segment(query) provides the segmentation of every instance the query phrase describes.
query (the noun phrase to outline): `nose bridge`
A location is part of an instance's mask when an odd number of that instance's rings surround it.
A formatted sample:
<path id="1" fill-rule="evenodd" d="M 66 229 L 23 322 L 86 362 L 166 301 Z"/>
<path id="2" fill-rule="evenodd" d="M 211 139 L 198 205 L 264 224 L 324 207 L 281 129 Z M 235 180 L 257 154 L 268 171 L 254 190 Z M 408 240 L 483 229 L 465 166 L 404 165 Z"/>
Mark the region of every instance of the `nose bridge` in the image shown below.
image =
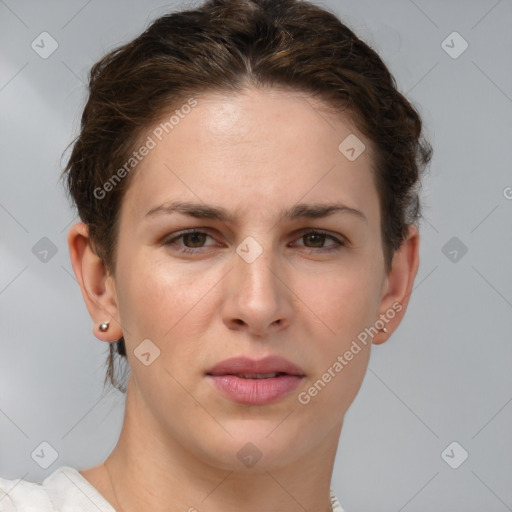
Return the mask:
<path id="1" fill-rule="evenodd" d="M 237 257 L 235 261 L 234 273 L 240 280 L 241 285 L 239 289 L 247 298 L 257 301 L 259 295 L 266 296 L 267 300 L 271 298 L 275 301 L 279 292 L 276 288 L 278 284 L 276 277 L 276 259 L 269 242 L 265 247 L 254 239 L 249 238 L 240 244 L 237 249 Z"/>
<path id="2" fill-rule="evenodd" d="M 268 236 L 266 245 L 249 236 L 238 246 L 234 255 L 234 267 L 230 273 L 224 313 L 225 320 L 232 326 L 242 324 L 260 334 L 273 325 L 284 325 L 291 314 L 291 307 L 287 289 L 281 282 L 283 278 L 279 276 L 280 265 L 278 256 L 273 249 Z"/>

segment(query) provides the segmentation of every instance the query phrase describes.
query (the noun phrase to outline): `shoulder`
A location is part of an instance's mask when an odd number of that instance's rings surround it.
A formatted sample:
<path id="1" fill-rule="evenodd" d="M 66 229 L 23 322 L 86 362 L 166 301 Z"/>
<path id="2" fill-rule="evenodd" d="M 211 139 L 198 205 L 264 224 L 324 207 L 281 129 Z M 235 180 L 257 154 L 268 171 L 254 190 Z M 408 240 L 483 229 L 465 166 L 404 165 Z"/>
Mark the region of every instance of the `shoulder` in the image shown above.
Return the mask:
<path id="1" fill-rule="evenodd" d="M 0 478 L 0 512 L 19 512 L 27 510 L 36 510 L 42 512 L 53 512 L 56 510 L 53 506 L 48 495 L 43 488 L 42 484 L 30 482 L 20 479 L 8 480 L 10 479 Z"/>
<path id="2" fill-rule="evenodd" d="M 42 482 L 31 482 L 20 479 L 11 480 L 0 477 L 0 512 L 116 512 L 89 482 L 75 469 L 67 466 L 61 466 Z"/>
<path id="3" fill-rule="evenodd" d="M 333 489 L 331 487 L 330 493 L 332 512 L 344 512 L 336 495 Z"/>

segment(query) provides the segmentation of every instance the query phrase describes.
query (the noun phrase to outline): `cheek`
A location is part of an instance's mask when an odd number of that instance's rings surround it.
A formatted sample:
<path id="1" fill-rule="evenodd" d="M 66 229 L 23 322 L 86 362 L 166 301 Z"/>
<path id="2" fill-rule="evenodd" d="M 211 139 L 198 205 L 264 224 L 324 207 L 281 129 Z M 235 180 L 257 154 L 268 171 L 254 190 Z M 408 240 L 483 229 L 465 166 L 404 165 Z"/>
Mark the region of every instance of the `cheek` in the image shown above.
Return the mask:
<path id="1" fill-rule="evenodd" d="M 303 283 L 304 295 L 313 312 L 307 316 L 314 322 L 316 316 L 321 320 L 313 334 L 315 341 L 315 350 L 310 352 L 314 361 L 314 372 L 301 389 L 302 393 L 299 397 L 299 403 L 305 407 L 309 415 L 310 420 L 320 428 L 326 428 L 326 421 L 332 426 L 341 419 L 360 389 L 368 364 L 372 342 L 363 343 L 358 340 L 358 335 L 375 322 L 378 303 L 375 277 L 371 275 L 367 267 L 366 272 L 357 272 L 354 268 L 349 272 L 340 271 L 336 275 L 317 281 L 313 287 L 310 283 Z M 340 412 L 326 419 L 325 410 Z"/>
<path id="2" fill-rule="evenodd" d="M 326 332 L 330 333 L 330 337 L 337 340 L 336 345 L 338 346 L 355 336 L 363 329 L 374 322 L 377 317 L 377 311 L 379 299 L 379 276 L 367 265 L 355 265 L 351 264 L 328 273 L 300 279 L 297 283 L 297 295 L 311 310 L 310 315 L 316 316 L 323 322 Z"/>
<path id="3" fill-rule="evenodd" d="M 378 272 L 373 271 L 370 264 L 356 265 L 352 264 L 313 280 L 303 280 L 299 285 L 302 290 L 300 295 L 311 309 L 307 316 L 314 323 L 315 317 L 321 320 L 313 332 L 316 348 L 313 353 L 315 373 L 302 389 L 305 393 L 304 400 L 309 402 L 307 406 L 317 411 L 324 407 L 343 412 L 349 407 L 358 392 L 365 374 L 370 354 L 371 342 L 362 343 L 357 336 L 374 323 L 378 316 L 377 312 L 379 300 L 379 280 L 381 276 Z"/>
<path id="4" fill-rule="evenodd" d="M 121 319 L 129 334 L 135 340 L 141 338 L 154 338 L 160 347 L 159 339 L 163 343 L 175 331 L 179 330 L 183 324 L 187 323 L 188 315 L 201 300 L 216 281 L 204 274 L 199 278 L 197 272 L 191 272 L 185 268 L 171 264 L 165 256 L 149 257 L 149 250 L 145 255 L 143 250 L 138 258 L 126 262 L 122 272 L 119 276 L 119 306 Z"/>

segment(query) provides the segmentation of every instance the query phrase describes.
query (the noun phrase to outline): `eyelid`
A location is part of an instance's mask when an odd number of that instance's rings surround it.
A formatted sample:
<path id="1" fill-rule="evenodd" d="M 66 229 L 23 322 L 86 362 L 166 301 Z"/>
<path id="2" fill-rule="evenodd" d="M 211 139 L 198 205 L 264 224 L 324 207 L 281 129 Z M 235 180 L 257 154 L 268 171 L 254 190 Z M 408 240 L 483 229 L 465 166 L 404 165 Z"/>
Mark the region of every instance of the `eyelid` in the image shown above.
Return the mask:
<path id="1" fill-rule="evenodd" d="M 167 244 L 172 242 L 184 236 L 184 235 L 197 233 L 200 234 L 204 234 L 213 239 L 214 238 L 209 228 L 200 227 L 198 228 L 189 228 L 178 231 L 170 235 L 163 238 L 162 243 Z"/>
<path id="2" fill-rule="evenodd" d="M 323 235 L 334 243 L 323 247 L 308 247 L 305 245 L 300 245 L 305 251 L 313 253 L 326 253 L 338 250 L 349 245 L 349 241 L 342 234 L 334 234 L 329 231 L 317 228 L 304 228 L 295 232 L 293 240 L 290 244 L 294 244 L 304 236 L 310 234 L 314 234 Z M 184 245 L 174 244 L 177 240 L 188 234 L 204 234 L 214 240 L 215 240 L 211 233 L 211 229 L 206 227 L 195 227 L 181 230 L 170 235 L 170 237 L 165 237 L 162 241 L 162 245 L 175 245 L 178 252 L 191 254 L 198 253 L 202 250 L 215 245 L 216 244 L 207 245 L 200 247 L 191 248 Z"/>
<path id="3" fill-rule="evenodd" d="M 318 234 L 322 234 L 333 238 L 337 240 L 342 243 L 348 243 L 348 240 L 343 235 L 339 234 L 334 234 L 329 231 L 317 228 L 302 228 L 294 233 L 294 238 L 296 239 L 307 234 L 313 233 Z M 195 227 L 181 230 L 172 234 L 172 237 L 170 238 L 166 236 L 163 240 L 168 242 L 172 241 L 186 234 L 195 233 L 201 233 L 213 237 L 210 232 L 210 228 L 204 227 Z"/>
<path id="4" fill-rule="evenodd" d="M 348 239 L 342 235 L 318 228 L 305 228 L 298 231 L 294 236 L 296 241 L 297 240 L 306 235 L 311 233 L 324 235 L 332 240 L 333 240 L 341 245 L 348 245 L 349 243 Z"/>

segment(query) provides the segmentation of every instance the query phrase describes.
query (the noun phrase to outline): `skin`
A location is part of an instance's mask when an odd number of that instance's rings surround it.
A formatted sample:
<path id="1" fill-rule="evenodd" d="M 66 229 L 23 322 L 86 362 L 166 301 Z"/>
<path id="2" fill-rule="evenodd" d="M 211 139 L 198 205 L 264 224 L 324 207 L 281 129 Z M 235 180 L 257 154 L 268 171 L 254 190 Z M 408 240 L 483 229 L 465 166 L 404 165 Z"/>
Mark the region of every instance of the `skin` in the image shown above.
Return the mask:
<path id="1" fill-rule="evenodd" d="M 419 235 L 414 226 L 394 258 L 390 273 L 385 272 L 380 226 L 379 201 L 371 169 L 373 144 L 357 131 L 346 115 L 330 115 L 313 98 L 276 89 L 250 89 L 239 95 L 208 94 L 197 98 L 199 104 L 141 161 L 122 203 L 115 275 L 110 275 L 91 247 L 86 224 L 78 223 L 69 230 L 68 241 L 72 263 L 98 338 L 111 343 L 124 335 L 130 368 L 124 423 L 118 444 L 104 463 L 80 472 L 118 510 L 229 512 L 330 511 L 329 488 L 344 415 L 359 390 L 366 370 L 371 348 L 370 342 L 305 406 L 298 401 L 297 394 L 311 387 L 351 345 L 354 339 L 397 302 L 403 307 L 372 340 L 375 345 L 386 341 L 402 320 L 417 272 Z M 281 355 L 301 367 L 306 375 L 298 390 L 270 405 L 241 405 L 227 399 L 216 390 L 203 374 L 216 363 L 240 354 L 258 359 L 270 354 Z M 223 207 L 234 217 L 228 221 L 197 218 L 177 212 L 145 216 L 150 209 L 177 200 Z M 298 204 L 341 203 L 364 214 L 338 212 L 321 218 L 283 219 L 281 212 Z M 367 148 L 355 161 L 349 161 L 337 148 L 351 132 L 362 140 Z M 145 367 L 133 353 L 144 339 L 151 339 L 161 352 L 151 365 Z M 248 235 L 256 239 L 264 252 L 249 264 L 235 250 Z M 250 441 L 263 456 L 251 469 L 240 463 L 236 453 Z M 198 228 L 209 236 L 180 238 L 166 245 L 181 229 Z M 304 230 L 323 230 L 346 243 L 340 247 L 329 237 L 304 236 Z M 98 328 L 103 321 L 110 321 L 109 331 L 102 333 Z M 188 245 L 193 254 L 179 252 Z"/>

